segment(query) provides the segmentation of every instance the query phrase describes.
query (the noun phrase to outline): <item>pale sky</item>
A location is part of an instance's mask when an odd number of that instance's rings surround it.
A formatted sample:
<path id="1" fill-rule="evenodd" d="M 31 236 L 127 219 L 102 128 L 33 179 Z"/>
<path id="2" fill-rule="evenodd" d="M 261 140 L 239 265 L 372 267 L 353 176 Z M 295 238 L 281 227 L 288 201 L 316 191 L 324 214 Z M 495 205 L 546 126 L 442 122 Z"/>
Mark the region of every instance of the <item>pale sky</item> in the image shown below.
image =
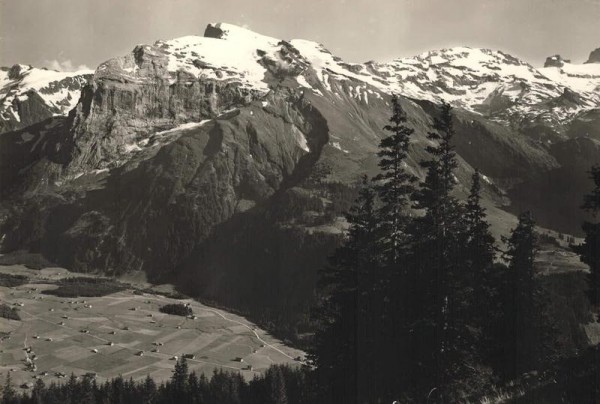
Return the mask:
<path id="1" fill-rule="evenodd" d="M 294 0 L 0 0 L 0 65 L 7 66 L 18 63 L 61 68 L 69 70 L 84 64 L 93 68 L 109 58 L 126 54 L 136 45 L 153 43 L 159 39 L 169 39 L 186 35 L 201 35 L 209 22 L 225 22 L 243 26 L 263 34 L 283 39 L 303 38 L 320 42 L 333 53 L 350 62 L 363 62 L 369 60 L 387 61 L 398 57 L 411 56 L 430 50 L 454 46 L 475 46 L 502 50 L 536 65 L 542 65 L 546 57 L 557 53 L 576 62 L 584 62 L 592 50 L 600 47 L 600 0 Z"/>

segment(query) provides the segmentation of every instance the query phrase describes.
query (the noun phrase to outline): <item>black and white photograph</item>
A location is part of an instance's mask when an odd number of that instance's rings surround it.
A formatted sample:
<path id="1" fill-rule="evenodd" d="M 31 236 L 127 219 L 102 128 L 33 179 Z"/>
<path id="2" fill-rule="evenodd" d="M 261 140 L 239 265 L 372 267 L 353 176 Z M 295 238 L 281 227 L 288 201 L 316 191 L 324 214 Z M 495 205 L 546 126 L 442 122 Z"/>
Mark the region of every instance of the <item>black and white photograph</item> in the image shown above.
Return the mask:
<path id="1" fill-rule="evenodd" d="M 600 0 L 0 0 L 0 404 L 321 404 L 600 403 Z"/>

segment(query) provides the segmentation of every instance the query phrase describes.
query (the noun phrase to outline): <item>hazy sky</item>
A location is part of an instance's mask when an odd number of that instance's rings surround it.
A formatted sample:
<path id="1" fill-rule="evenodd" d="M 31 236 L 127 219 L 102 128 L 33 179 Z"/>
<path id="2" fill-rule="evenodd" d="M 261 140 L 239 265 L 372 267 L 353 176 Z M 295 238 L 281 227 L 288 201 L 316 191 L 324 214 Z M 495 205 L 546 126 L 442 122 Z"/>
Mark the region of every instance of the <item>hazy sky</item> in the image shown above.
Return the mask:
<path id="1" fill-rule="evenodd" d="M 201 35 L 209 22 L 226 22 L 244 26 L 261 33 L 284 39 L 304 38 L 320 42 L 335 54 L 350 62 L 363 62 L 371 59 L 385 61 L 398 57 L 415 55 L 427 50 L 460 45 L 486 47 L 503 50 L 536 65 L 541 65 L 547 56 L 557 53 L 574 61 L 585 61 L 592 50 L 600 46 L 600 0 L 294 0 L 4 0 L 0 0 L 0 65 L 19 63 L 74 69 L 81 65 L 95 67 L 104 60 L 127 53 L 137 44 L 186 35 Z"/>

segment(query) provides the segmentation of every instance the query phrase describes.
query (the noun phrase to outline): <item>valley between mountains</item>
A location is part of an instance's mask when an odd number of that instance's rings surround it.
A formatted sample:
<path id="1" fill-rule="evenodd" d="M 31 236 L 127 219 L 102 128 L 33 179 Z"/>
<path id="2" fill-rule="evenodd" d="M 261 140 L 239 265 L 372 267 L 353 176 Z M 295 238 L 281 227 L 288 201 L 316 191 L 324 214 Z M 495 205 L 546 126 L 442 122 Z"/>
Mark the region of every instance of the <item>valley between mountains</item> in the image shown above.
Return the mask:
<path id="1" fill-rule="evenodd" d="M 557 55 L 549 57 L 544 67 L 535 67 L 502 51 L 462 47 L 438 50 L 388 62 L 346 63 L 320 44 L 304 40 L 285 40 L 268 37 L 233 25 L 209 24 L 202 36 L 190 36 L 135 46 L 130 53 L 105 61 L 93 71 L 63 73 L 18 64 L 0 70 L 0 246 L 5 258 L 27 251 L 69 271 L 112 276 L 143 273 L 150 283 L 173 283 L 182 293 L 237 311 L 299 344 L 311 329 L 308 312 L 313 302 L 319 270 L 342 240 L 347 226 L 344 215 L 356 197 L 359 177 L 378 173 L 376 153 L 391 111 L 390 94 L 398 94 L 414 133 L 407 162 L 408 170 L 420 179 L 426 174 L 418 162 L 426 157 L 427 136 L 441 100 L 453 104 L 458 160 L 456 195 L 465 199 L 475 167 L 482 171 L 484 201 L 494 235 L 506 234 L 517 223 L 514 214 L 529 208 L 550 238 L 558 239 L 539 260 L 544 271 L 552 274 L 561 259 L 574 273 L 585 269 L 559 237 L 581 236 L 581 197 L 593 187 L 586 171 L 600 158 L 600 63 L 596 49 L 585 63 L 571 63 Z M 568 306 L 561 315 L 571 316 Z"/>

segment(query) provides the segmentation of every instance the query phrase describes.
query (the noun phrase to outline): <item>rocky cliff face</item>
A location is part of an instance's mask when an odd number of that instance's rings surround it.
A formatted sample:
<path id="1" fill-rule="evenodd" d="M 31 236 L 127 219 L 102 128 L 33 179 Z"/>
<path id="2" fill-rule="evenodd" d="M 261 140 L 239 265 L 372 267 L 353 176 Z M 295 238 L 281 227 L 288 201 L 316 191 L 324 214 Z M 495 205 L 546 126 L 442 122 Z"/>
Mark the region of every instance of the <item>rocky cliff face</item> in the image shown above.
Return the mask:
<path id="1" fill-rule="evenodd" d="M 269 90 L 269 83 L 281 80 L 302 68 L 302 60 L 294 60 L 294 56 L 285 42 L 254 34 L 234 31 L 234 37 L 227 39 L 227 31 L 210 25 L 206 37 L 186 37 L 168 41 L 159 41 L 152 45 L 137 46 L 129 55 L 109 60 L 98 67 L 89 86 L 84 90 L 81 101 L 74 112 L 73 135 L 79 147 L 68 172 L 73 175 L 92 169 L 103 169 L 117 166 L 127 159 L 131 150 L 139 147 L 140 142 L 146 142 L 148 134 L 170 129 L 182 124 L 214 118 L 236 106 L 247 105 L 252 101 L 264 97 Z"/>
<path id="2" fill-rule="evenodd" d="M 80 149 L 71 168 L 75 172 L 92 168 L 99 169 L 116 166 L 141 141 L 147 138 L 148 134 L 172 128 L 184 123 L 197 122 L 215 117 L 234 106 L 246 104 L 253 99 L 253 91 L 239 87 L 238 83 L 219 82 L 211 80 L 199 80 L 181 71 L 172 81 L 159 51 L 155 53 L 150 50 L 136 49 L 138 60 L 134 65 L 139 68 L 136 79 L 127 77 L 118 65 L 122 61 L 114 60 L 100 66 L 94 77 L 91 85 L 84 90 L 82 101 L 75 110 L 73 133 L 77 143 L 86 146 Z M 125 62 L 132 62 L 128 57 Z"/>
<path id="3" fill-rule="evenodd" d="M 49 233 L 31 234 L 21 231 L 23 223 L 16 223 L 5 242 L 14 246 L 24 243 L 22 236 L 38 238 L 44 253 L 61 264 L 84 271 L 101 269 L 116 272 L 131 269 L 143 269 L 160 279 L 168 274 L 194 245 L 206 238 L 213 226 L 268 199 L 287 181 L 293 181 L 304 160 L 313 158 L 327 140 L 326 124 L 317 111 L 300 99 L 272 97 L 272 103 L 287 102 L 284 112 L 274 109 L 267 110 L 260 105 L 250 105 L 227 116 L 198 125 L 177 129 L 178 139 L 159 149 L 140 153 L 119 170 L 98 171 L 83 175 L 54 190 L 62 194 L 85 188 L 87 193 L 71 201 L 57 201 L 57 206 L 49 206 L 41 221 L 52 229 Z M 88 185 L 98 181 L 104 184 L 100 187 Z"/>
<path id="4" fill-rule="evenodd" d="M 186 37 L 135 47 L 130 54 L 107 61 L 97 68 L 68 117 L 39 114 L 35 124 L 0 135 L 1 224 L 2 250 L 31 249 L 70 269 L 114 274 L 140 269 L 156 281 L 175 280 L 195 294 L 266 316 L 268 320 L 287 318 L 294 324 L 311 300 L 317 270 L 342 237 L 346 226 L 342 215 L 355 197 L 355 183 L 361 175 L 378 172 L 376 152 L 390 114 L 390 93 L 399 93 L 411 127 L 415 129 L 408 166 L 416 176 L 424 175 L 419 164 L 430 142 L 426 136 L 441 100 L 454 103 L 459 161 L 457 194 L 465 196 L 474 166 L 485 174 L 485 196 L 492 215 L 509 216 L 499 209 L 520 204 L 540 213 L 546 225 L 566 226 L 553 220 L 554 208 L 579 210 L 573 200 L 547 209 L 542 201 L 532 201 L 524 190 L 541 186 L 547 174 L 569 172 L 569 158 L 591 161 L 597 149 L 585 149 L 583 137 L 595 137 L 600 72 L 596 68 L 563 62 L 562 66 L 537 69 L 502 52 L 467 48 L 446 49 L 387 63 L 347 64 L 313 41 L 275 39 L 226 24 L 210 24 L 204 37 Z M 565 183 L 585 184 L 586 175 L 583 171 L 576 181 L 563 174 L 554 176 L 557 190 Z M 68 80 L 44 86 L 27 96 L 34 100 L 61 83 L 68 88 Z"/>

